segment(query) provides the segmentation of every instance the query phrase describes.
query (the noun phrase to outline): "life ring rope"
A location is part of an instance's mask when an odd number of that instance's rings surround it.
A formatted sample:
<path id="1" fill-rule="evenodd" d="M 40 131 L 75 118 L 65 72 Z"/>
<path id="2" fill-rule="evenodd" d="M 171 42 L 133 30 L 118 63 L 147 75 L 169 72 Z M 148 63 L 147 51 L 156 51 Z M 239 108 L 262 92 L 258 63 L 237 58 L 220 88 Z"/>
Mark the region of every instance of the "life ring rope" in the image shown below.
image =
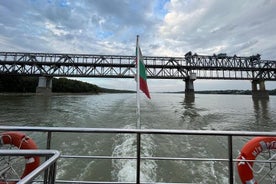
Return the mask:
<path id="1" fill-rule="evenodd" d="M 258 173 L 262 172 L 263 168 L 264 170 L 265 164 L 264 162 L 261 167 L 258 171 L 254 170 L 254 168 L 248 163 L 250 162 L 244 161 L 241 162 L 245 162 L 251 170 L 252 171 L 255 173 L 260 174 Z M 246 160 L 242 155 L 241 158 L 242 160 Z M 255 165 L 256 165 L 256 164 L 255 163 Z"/>
<path id="2" fill-rule="evenodd" d="M 29 139 L 31 138 L 27 136 L 26 135 L 23 139 L 22 138 L 19 146 L 19 149 L 21 149 L 23 142 L 27 142 L 28 138 Z"/>
<path id="3" fill-rule="evenodd" d="M 276 137 L 255 137 L 247 142 L 243 147 L 239 153 L 238 159 L 240 160 L 237 163 L 238 173 L 243 184 L 249 184 L 247 183 L 257 184 L 257 182 L 254 177 L 254 173 L 260 174 L 264 169 L 268 162 L 269 162 L 274 159 L 275 159 L 276 155 L 275 152 L 271 156 L 272 150 L 276 151 Z M 260 153 L 270 153 L 269 158 L 264 160 L 266 162 L 262 163 L 258 162 L 255 161 L 257 157 Z M 254 170 L 253 165 L 259 165 L 260 169 L 256 170 Z M 270 169 L 267 174 L 268 174 L 274 169 Z M 262 181 L 264 177 L 262 177 L 260 181 Z"/>
<path id="4" fill-rule="evenodd" d="M 20 141 L 19 145 L 15 147 L 18 147 L 16 148 L 21 149 L 23 142 L 27 142 L 28 138 L 29 139 L 31 138 L 27 136 L 24 136 Z M 9 138 L 10 139 L 10 143 L 13 143 L 12 142 L 12 136 L 8 134 L 3 134 L 5 135 L 0 135 L 1 139 L 1 145 L 5 144 L 3 142 L 3 137 L 5 137 L 5 136 Z M 13 144 L 9 144 L 11 145 Z M 14 144 L 13 146 L 15 146 Z"/>
<path id="5" fill-rule="evenodd" d="M 238 161 L 241 162 L 245 162 L 248 166 L 253 172 L 258 174 L 262 172 L 262 171 L 265 167 L 266 163 L 263 163 L 261 167 L 258 171 L 254 170 L 254 169 L 249 163 L 248 161 L 247 163 L 246 159 L 242 156 L 241 155 L 241 160 L 245 160 L 245 161 Z M 267 161 L 271 161 L 272 160 L 276 157 L 276 153 L 273 155 L 268 159 L 267 160 Z M 255 163 L 255 164 L 256 165 L 258 162 Z M 261 165 L 260 163 L 259 165 Z"/>
<path id="6" fill-rule="evenodd" d="M 28 136 L 26 135 L 20 139 L 20 142 L 18 146 L 16 145 L 13 146 L 15 146 L 19 149 L 21 149 L 24 142 L 27 143 L 28 143 L 28 140 L 32 139 Z M 8 144 L 3 142 L 3 137 L 5 137 L 5 136 L 9 138 L 10 139 L 9 142 L 12 143 L 13 140 L 12 136 L 9 134 L 4 133 L 1 135 L 0 133 L 1 142 L 2 146 L 4 144 Z M 33 148 L 36 149 L 38 148 Z M 8 131 L 7 133 L 9 133 Z M 12 144 L 10 144 L 12 145 L 14 144 Z"/>
<path id="7" fill-rule="evenodd" d="M 0 133 L 0 146 L 5 145 L 9 145 L 17 147 L 19 149 L 38 149 L 38 148 L 35 142 L 28 136 L 23 133 L 19 132 L 15 132 L 11 131 L 12 132 L 6 132 Z M 40 160 L 39 156 L 25 156 L 26 161 L 25 162 L 25 170 L 24 170 L 22 175 L 17 178 L 23 178 L 39 166 L 40 162 Z M 8 183 L 12 183 L 13 184 L 15 182 L 4 182 L 0 181 L 0 184 Z M 17 171 L 13 173 L 16 175 L 18 175 Z M 11 168 L 12 170 L 14 169 L 12 168 Z"/>

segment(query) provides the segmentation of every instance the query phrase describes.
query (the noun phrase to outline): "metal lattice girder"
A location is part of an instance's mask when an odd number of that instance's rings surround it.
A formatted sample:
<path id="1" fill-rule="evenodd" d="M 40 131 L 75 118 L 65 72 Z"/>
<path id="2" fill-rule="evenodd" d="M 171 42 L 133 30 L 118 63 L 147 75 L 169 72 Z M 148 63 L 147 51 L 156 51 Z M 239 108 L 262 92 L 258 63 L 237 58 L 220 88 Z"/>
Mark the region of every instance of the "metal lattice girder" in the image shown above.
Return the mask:
<path id="1" fill-rule="evenodd" d="M 15 75 L 38 76 L 74 77 L 94 77 L 117 78 L 133 78 L 136 72 L 135 65 L 135 56 L 109 55 L 68 54 L 34 53 L 0 52 L 0 75 Z M 185 55 L 185 57 L 164 57 L 144 56 L 144 61 L 147 71 L 148 78 L 163 79 L 183 79 L 188 77 L 192 73 L 196 73 L 197 79 L 218 79 L 249 80 L 258 79 L 274 81 L 276 80 L 276 61 L 268 60 L 261 60 L 259 55 L 247 57 L 230 56 L 222 55 L 204 56 L 190 53 Z"/>

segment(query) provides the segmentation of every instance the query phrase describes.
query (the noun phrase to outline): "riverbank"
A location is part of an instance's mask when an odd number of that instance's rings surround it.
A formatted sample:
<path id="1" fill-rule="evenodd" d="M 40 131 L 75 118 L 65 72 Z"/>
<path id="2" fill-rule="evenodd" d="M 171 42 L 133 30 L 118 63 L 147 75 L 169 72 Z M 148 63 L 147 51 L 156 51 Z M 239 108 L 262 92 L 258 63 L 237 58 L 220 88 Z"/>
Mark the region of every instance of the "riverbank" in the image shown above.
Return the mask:
<path id="1" fill-rule="evenodd" d="M 96 85 L 81 81 L 68 79 L 66 78 L 53 78 L 52 81 L 52 94 L 62 94 L 60 93 L 68 94 L 72 93 L 73 94 L 87 94 L 92 95 L 90 94 L 107 93 L 130 93 L 134 91 L 126 90 L 119 90 L 103 88 Z M 36 89 L 38 84 L 38 79 L 37 77 L 15 76 L 1 76 L 0 81 L 0 93 L 19 93 L 17 94 L 28 93 L 26 94 L 36 93 Z"/>

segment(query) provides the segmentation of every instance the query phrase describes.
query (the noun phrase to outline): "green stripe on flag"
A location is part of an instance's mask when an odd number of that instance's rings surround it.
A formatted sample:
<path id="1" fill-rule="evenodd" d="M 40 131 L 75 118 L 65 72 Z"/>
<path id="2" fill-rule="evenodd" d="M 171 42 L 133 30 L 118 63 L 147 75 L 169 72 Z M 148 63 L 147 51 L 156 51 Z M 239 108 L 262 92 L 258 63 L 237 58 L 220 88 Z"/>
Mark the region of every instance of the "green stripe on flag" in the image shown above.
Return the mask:
<path id="1" fill-rule="evenodd" d="M 139 73 L 140 77 L 144 79 L 146 82 L 147 78 L 146 73 L 146 69 L 142 59 L 140 59 L 139 66 L 139 71 L 140 69 Z"/>

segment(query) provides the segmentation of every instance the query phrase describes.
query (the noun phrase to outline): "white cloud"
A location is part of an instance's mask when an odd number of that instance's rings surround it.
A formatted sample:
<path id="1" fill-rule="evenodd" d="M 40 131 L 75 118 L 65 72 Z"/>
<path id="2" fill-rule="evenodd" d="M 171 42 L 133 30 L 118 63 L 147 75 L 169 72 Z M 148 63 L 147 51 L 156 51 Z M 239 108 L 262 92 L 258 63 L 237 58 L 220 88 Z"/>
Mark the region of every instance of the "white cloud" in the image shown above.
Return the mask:
<path id="1" fill-rule="evenodd" d="M 62 26 L 58 26 L 50 22 L 46 22 L 45 24 L 45 28 L 47 29 L 56 36 L 67 36 L 65 35 L 69 34 L 69 32 L 65 30 L 64 29 Z"/>
<path id="2" fill-rule="evenodd" d="M 38 1 L 28 0 L 24 1 L 16 0 L 0 1 L 0 51 L 52 52 L 98 54 L 111 54 L 134 55 L 136 35 L 140 34 L 140 43 L 144 55 L 165 56 L 182 56 L 189 51 L 200 54 L 211 55 L 222 52 L 231 55 L 247 56 L 260 53 L 263 59 L 276 59 L 276 54 L 276 18 L 275 13 L 276 1 L 262 0 L 242 0 L 223 0 L 219 1 L 211 0 L 156 0 L 152 1 L 144 0 L 137 1 L 131 0 L 124 1 L 120 0 L 68 1 L 50 1 L 44 0 Z M 152 90 L 158 90 L 165 91 L 169 89 L 179 90 L 184 88 L 184 82 L 180 80 L 149 80 Z M 214 85 L 214 89 L 223 86 L 223 82 L 196 80 L 195 87 L 199 89 Z M 90 79 L 101 86 L 106 87 L 121 86 L 121 80 Z M 124 82 L 123 88 L 133 88 L 131 82 Z M 267 84 L 269 88 L 276 88 L 275 82 L 271 82 Z M 229 82 L 233 87 L 240 86 L 238 81 L 236 86 L 231 82 Z M 250 85 L 243 85 L 248 87 L 250 90 Z"/>

